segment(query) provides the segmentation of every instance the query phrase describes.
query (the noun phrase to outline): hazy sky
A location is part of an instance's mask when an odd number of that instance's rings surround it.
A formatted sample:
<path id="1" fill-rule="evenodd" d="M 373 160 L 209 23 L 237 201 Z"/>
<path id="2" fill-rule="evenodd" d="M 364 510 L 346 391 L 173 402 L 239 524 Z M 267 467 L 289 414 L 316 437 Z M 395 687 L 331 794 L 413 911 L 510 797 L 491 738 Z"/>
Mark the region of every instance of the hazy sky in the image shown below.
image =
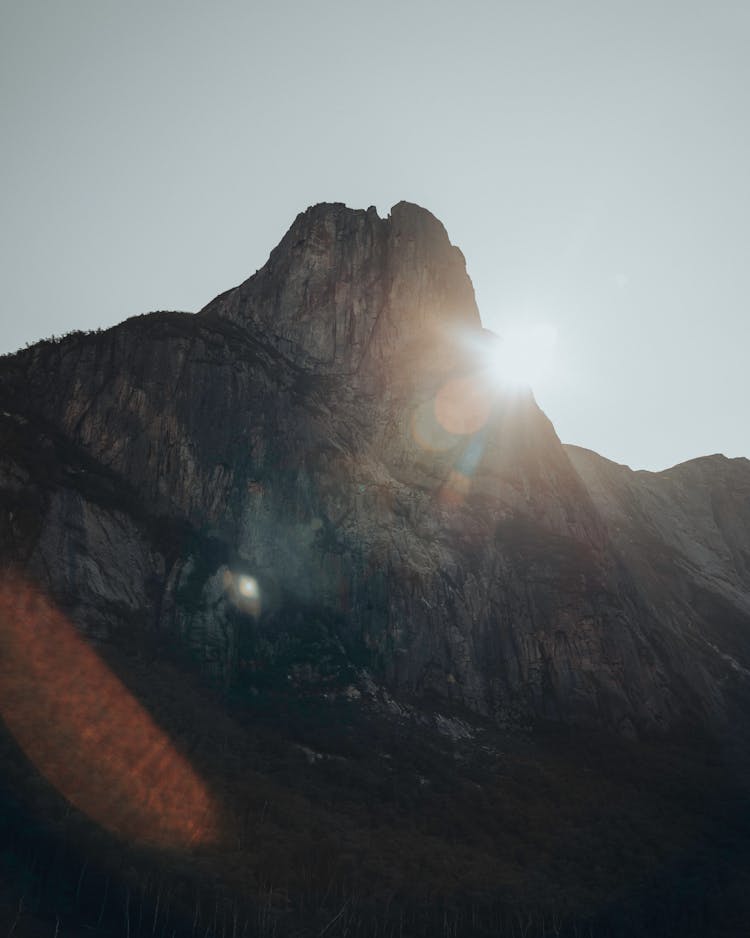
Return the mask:
<path id="1" fill-rule="evenodd" d="M 703 453 L 750 456 L 750 316 L 750 4 L 713 2 L 534 2 L 252 2 L 136 0 L 0 0 L 1 240 L 2 311 L 0 353 L 53 333 L 100 327 L 155 308 L 193 310 L 256 271 L 299 211 L 320 200 L 377 207 L 382 215 L 399 199 L 417 202 L 438 215 L 466 256 L 485 326 L 499 331 L 543 324 L 558 331 L 555 365 L 536 385 L 537 398 L 563 438 L 635 467 L 659 469 Z"/>

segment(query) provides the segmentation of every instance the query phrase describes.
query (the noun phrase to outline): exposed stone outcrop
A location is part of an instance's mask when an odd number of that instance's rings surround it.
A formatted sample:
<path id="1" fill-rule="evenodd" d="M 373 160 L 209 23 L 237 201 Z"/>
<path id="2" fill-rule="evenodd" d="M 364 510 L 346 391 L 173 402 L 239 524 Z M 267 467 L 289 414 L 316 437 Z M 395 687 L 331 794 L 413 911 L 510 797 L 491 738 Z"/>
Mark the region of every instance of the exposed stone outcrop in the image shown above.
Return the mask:
<path id="1" fill-rule="evenodd" d="M 0 542 L 4 562 L 19 564 L 53 595 L 78 625 L 100 638 L 143 628 L 174 636 L 224 680 L 254 680 L 289 636 L 314 626 L 327 636 L 321 660 L 295 663 L 295 674 L 319 676 L 337 655 L 354 671 L 366 672 L 401 693 L 436 695 L 498 720 L 538 718 L 603 724 L 625 732 L 668 727 L 684 719 L 717 720 L 725 713 L 724 680 L 743 680 L 744 638 L 725 648 L 710 611 L 701 619 L 702 639 L 679 620 L 687 582 L 719 592 L 746 625 L 750 620 L 744 530 L 734 510 L 750 482 L 744 463 L 718 503 L 715 539 L 687 531 L 714 471 L 674 470 L 668 496 L 675 509 L 659 513 L 660 484 L 631 484 L 618 468 L 564 447 L 531 396 L 504 389 L 478 363 L 476 348 L 492 340 L 483 333 L 463 257 L 433 215 L 401 202 L 386 219 L 338 204 L 317 206 L 300 215 L 261 271 L 198 313 L 153 313 L 104 332 L 36 345 L 0 364 L 2 508 Z M 616 531 L 618 512 L 647 517 L 637 551 Z M 238 601 L 236 576 L 245 572 L 259 583 L 263 611 Z M 691 566 L 661 567 L 661 544 L 678 545 Z M 665 588 L 683 597 L 664 606 Z"/>
<path id="2" fill-rule="evenodd" d="M 384 370 L 391 373 L 397 363 L 423 357 L 429 344 L 442 338 L 441 331 L 461 326 L 478 330 L 482 327 L 462 252 L 450 244 L 443 225 L 425 209 L 403 202 L 394 206 L 388 219 L 380 219 L 375 209 L 354 211 L 339 203 L 317 205 L 300 214 L 262 269 L 238 287 L 217 297 L 200 314 L 204 316 L 225 318 L 261 336 L 308 373 L 345 375 L 356 387 L 369 387 Z"/>

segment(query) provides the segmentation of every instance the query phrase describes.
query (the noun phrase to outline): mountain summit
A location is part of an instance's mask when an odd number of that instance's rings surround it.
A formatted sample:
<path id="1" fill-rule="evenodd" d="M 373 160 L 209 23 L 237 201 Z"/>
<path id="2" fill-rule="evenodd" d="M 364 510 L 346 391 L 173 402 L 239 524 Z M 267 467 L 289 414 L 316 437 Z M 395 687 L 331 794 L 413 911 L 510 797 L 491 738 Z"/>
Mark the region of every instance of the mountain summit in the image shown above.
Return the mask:
<path id="1" fill-rule="evenodd" d="M 395 348 L 405 355 L 443 326 L 450 324 L 480 327 L 479 315 L 462 253 L 451 245 L 444 227 L 433 215 L 420 207 L 403 201 L 393 207 L 387 219 L 379 218 L 375 209 L 353 210 L 340 203 L 315 205 L 299 215 L 262 270 L 235 289 L 221 295 L 200 312 L 202 316 L 220 316 L 261 333 L 292 360 L 314 374 L 351 374 L 379 369 Z"/>

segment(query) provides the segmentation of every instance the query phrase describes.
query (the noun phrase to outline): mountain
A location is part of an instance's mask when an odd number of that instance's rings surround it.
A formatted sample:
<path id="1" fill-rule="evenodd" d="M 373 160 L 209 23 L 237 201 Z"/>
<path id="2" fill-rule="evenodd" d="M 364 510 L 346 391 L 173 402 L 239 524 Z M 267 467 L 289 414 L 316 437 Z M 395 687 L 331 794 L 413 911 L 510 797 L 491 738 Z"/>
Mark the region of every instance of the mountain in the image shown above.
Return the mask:
<path id="1" fill-rule="evenodd" d="M 0 360 L 0 617 L 4 654 L 1 708 L 17 780 L 38 772 L 67 803 L 114 838 L 176 849 L 214 840 L 222 825 L 207 789 L 187 764 L 201 721 L 213 722 L 244 753 L 250 728 L 297 747 L 309 767 L 325 765 L 334 803 L 344 796 L 335 772 L 351 773 L 352 746 L 368 766 L 362 791 L 397 755 L 408 770 L 408 804 L 434 782 L 436 751 L 473 766 L 474 782 L 444 776 L 464 794 L 466 830 L 499 809 L 466 792 L 496 784 L 501 751 L 514 750 L 513 786 L 547 784 L 570 771 L 559 738 L 598 739 L 606 752 L 650 752 L 643 777 L 653 781 L 661 747 L 694 743 L 667 765 L 672 778 L 706 746 L 741 747 L 750 675 L 750 461 L 707 456 L 660 473 L 633 472 L 584 449 L 563 446 L 530 392 L 514 391 L 490 363 L 498 338 L 483 330 L 463 256 L 430 212 L 402 201 L 384 218 L 338 204 L 319 204 L 300 214 L 260 271 L 195 314 L 157 311 L 104 331 L 49 340 Z M 258 754 L 234 758 L 209 742 L 203 774 L 240 778 Z M 496 869 L 496 845 L 464 865 Z M 565 782 L 559 798 L 592 797 L 588 786 Z M 462 896 L 485 879 L 465 873 Z M 358 748 L 365 737 L 384 750 L 366 755 Z M 601 876 L 601 896 L 616 876 L 616 866 Z M 429 836 L 443 837 L 446 806 Z M 162 775 L 174 784 L 159 802 Z M 622 784 L 606 768 L 605 788 Z M 534 782 L 517 769 L 533 762 Z M 552 904 L 549 878 L 540 892 Z"/>
<path id="2" fill-rule="evenodd" d="M 227 682 L 237 677 L 243 623 L 221 585 L 226 571 L 252 574 L 264 599 L 261 624 L 271 635 L 314 610 L 378 684 L 419 696 L 429 692 L 496 720 L 543 719 L 601 724 L 628 733 L 670 727 L 683 720 L 715 720 L 725 713 L 724 683 L 742 675 L 750 653 L 744 634 L 749 612 L 747 497 L 750 467 L 740 459 L 728 473 L 719 458 L 657 476 L 625 475 L 562 445 L 532 397 L 490 384 L 470 343 L 487 346 L 462 256 L 432 214 L 401 202 L 386 219 L 337 204 L 315 206 L 298 217 L 263 269 L 197 314 L 150 314 L 102 333 L 43 343 L 4 360 L 1 374 L 4 420 L 2 554 L 51 592 L 78 627 L 101 639 L 138 627 L 179 635 Z M 175 526 L 190 532 L 165 545 L 159 541 Z"/>

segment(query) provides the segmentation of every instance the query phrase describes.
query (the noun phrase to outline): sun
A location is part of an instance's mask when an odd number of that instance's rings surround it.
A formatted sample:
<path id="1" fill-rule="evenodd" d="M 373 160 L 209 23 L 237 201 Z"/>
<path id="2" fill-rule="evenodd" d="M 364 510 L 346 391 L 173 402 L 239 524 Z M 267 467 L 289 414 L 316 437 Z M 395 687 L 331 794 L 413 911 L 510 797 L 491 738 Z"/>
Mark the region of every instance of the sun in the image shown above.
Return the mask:
<path id="1" fill-rule="evenodd" d="M 554 367 L 557 342 L 557 329 L 548 323 L 515 325 L 507 328 L 500 334 L 483 344 L 480 354 L 481 366 L 494 385 L 516 388 L 532 388 L 549 374 Z"/>

